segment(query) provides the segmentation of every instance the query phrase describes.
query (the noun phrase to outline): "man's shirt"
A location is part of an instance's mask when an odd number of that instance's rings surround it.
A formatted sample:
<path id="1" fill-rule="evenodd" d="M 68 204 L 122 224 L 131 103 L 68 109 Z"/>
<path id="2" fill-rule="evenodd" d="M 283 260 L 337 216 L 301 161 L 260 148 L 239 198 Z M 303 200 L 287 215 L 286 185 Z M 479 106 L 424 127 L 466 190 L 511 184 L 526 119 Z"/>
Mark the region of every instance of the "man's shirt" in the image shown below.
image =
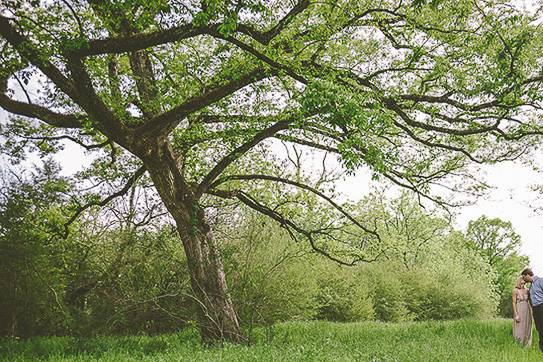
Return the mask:
<path id="1" fill-rule="evenodd" d="M 543 278 L 542 278 L 535 276 L 534 277 L 532 284 L 530 288 L 530 295 L 531 301 L 533 306 L 536 306 L 543 305 Z"/>

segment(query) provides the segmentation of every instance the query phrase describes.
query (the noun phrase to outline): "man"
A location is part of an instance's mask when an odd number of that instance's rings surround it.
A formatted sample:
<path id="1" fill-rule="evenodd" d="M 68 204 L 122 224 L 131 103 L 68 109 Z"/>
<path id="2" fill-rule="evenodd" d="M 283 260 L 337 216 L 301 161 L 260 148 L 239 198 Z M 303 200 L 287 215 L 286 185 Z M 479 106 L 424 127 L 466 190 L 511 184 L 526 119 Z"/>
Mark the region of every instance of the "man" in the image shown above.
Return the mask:
<path id="1" fill-rule="evenodd" d="M 539 346 L 541 351 L 543 352 L 543 278 L 535 276 L 533 272 L 530 268 L 526 268 L 520 273 L 525 282 L 531 283 L 529 294 L 533 312 L 533 316 L 539 337 Z"/>

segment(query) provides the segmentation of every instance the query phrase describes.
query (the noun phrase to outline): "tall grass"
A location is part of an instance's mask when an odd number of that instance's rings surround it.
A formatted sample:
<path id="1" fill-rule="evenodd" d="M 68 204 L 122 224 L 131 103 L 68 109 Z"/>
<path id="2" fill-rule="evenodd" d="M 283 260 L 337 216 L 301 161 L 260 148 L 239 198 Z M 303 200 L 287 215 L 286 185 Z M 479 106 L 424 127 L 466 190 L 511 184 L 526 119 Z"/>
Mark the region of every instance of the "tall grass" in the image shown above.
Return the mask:
<path id="1" fill-rule="evenodd" d="M 0 360 L 5 361 L 50 360 L 89 361 L 99 360 L 108 361 L 516 361 L 543 361 L 543 354 L 536 349 L 537 339 L 534 334 L 534 346 L 529 349 L 522 348 L 512 341 L 510 320 L 497 319 L 485 321 L 466 320 L 443 322 L 382 323 L 378 322 L 348 323 L 316 322 L 292 322 L 276 325 L 271 330 L 262 328 L 256 330 L 253 345 L 225 345 L 221 347 L 207 348 L 200 345 L 197 332 L 191 329 L 175 334 L 152 336 L 114 336 L 79 339 L 72 337 L 35 338 L 23 341 L 0 339 Z"/>

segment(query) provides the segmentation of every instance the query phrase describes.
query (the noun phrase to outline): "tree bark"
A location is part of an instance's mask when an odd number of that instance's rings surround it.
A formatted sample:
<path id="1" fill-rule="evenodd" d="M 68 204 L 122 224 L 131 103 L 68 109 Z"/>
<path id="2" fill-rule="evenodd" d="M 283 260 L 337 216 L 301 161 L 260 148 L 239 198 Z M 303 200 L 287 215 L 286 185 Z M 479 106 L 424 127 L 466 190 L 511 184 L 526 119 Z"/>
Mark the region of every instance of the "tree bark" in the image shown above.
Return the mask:
<path id="1" fill-rule="evenodd" d="M 205 344 L 215 344 L 223 341 L 240 342 L 245 340 L 238 318 L 228 291 L 223 265 L 209 225 L 206 221 L 204 212 L 199 206 L 190 187 L 180 173 L 177 165 L 169 146 L 165 142 L 142 158 L 160 196 L 176 223 L 178 232 L 182 241 L 188 264 L 194 301 L 196 305 L 197 315 L 197 320 L 202 340 Z"/>
<path id="2" fill-rule="evenodd" d="M 241 330 L 236 312 L 228 292 L 224 270 L 210 227 L 205 221 L 202 215 L 195 215 L 194 224 L 189 228 L 178 226 L 178 230 L 183 242 L 190 272 L 192 289 L 197 303 L 198 321 L 202 339 L 207 344 L 212 344 L 218 341 L 243 342 L 245 338 Z M 195 213 L 201 214 L 201 210 Z"/>

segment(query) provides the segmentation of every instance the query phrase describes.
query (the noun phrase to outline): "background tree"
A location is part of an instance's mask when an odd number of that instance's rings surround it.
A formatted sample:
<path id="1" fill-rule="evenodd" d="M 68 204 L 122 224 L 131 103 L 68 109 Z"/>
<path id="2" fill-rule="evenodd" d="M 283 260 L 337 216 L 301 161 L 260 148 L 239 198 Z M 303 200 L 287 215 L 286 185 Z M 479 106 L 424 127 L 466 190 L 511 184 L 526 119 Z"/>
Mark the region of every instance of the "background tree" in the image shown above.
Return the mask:
<path id="1" fill-rule="evenodd" d="M 408 270 L 418 266 L 421 257 L 430 245 L 437 243 L 446 238 L 452 231 L 451 221 L 445 217 L 443 210 L 434 209 L 430 212 L 424 209 L 422 205 L 407 192 L 402 192 L 400 196 L 391 200 L 387 199 L 383 191 L 372 193 L 370 198 L 363 199 L 358 205 L 365 217 L 377 222 L 381 239 L 380 247 L 384 259 L 401 260 L 404 268 Z"/>
<path id="2" fill-rule="evenodd" d="M 539 67 L 541 48 L 540 28 L 532 25 L 533 18 L 516 10 L 506 2 L 448 1 L 359 1 L 244 3 L 216 0 L 199 2 L 159 1 L 84 2 L 8 0 L 0 5 L 1 67 L 0 106 L 12 115 L 3 131 L 7 138 L 4 151 L 16 157 L 24 157 L 24 146 L 52 153 L 61 141 L 71 141 L 103 157 L 108 153 L 114 162 L 101 164 L 101 175 L 125 180 L 126 186 L 104 199 L 92 198 L 86 205 L 103 205 L 125 192 L 146 172 L 176 225 L 187 259 L 202 338 L 207 342 L 244 339 L 226 284 L 224 270 L 207 216 L 215 210 L 204 206 L 212 198 L 240 202 L 280 223 L 293 238 L 305 238 L 314 250 L 341 263 L 354 264 L 368 259 L 363 247 L 368 239 L 379 240 L 374 227 L 362 224 L 319 189 L 280 166 L 272 138 L 338 155 L 342 163 L 350 170 L 366 165 L 378 176 L 446 204 L 428 193 L 430 183 L 477 193 L 479 185 L 464 171 L 467 163 L 516 159 L 538 142 L 542 76 Z M 258 183 L 257 190 L 272 184 L 307 190 L 333 207 L 326 219 L 357 225 L 360 232 L 339 243 L 330 241 L 346 235 L 331 220 L 325 229 L 301 210 L 287 215 L 280 207 L 285 199 L 262 199 L 246 190 Z M 461 183 L 444 183 L 449 178 L 463 179 Z"/>
<path id="3" fill-rule="evenodd" d="M 66 280 L 61 273 L 62 258 L 55 252 L 62 248 L 59 244 L 61 240 L 52 236 L 62 228 L 63 220 L 61 209 L 62 202 L 65 198 L 65 191 L 70 187 L 68 180 L 58 177 L 59 166 L 48 160 L 42 169 L 34 170 L 32 178 L 27 175 L 10 173 L 6 169 L 2 173 L 2 180 L 0 192 L 0 283 L 3 293 L 0 303 L 3 312 L 0 317 L 0 331 L 1 335 L 20 336 L 29 336 L 35 334 L 62 332 L 70 322 L 62 301 Z"/>
<path id="4" fill-rule="evenodd" d="M 511 223 L 497 218 L 489 218 L 484 215 L 477 219 L 469 222 L 466 233 L 466 237 L 469 247 L 477 251 L 488 263 L 495 271 L 497 278 L 496 282 L 500 299 L 499 312 L 501 316 L 508 317 L 512 316 L 511 297 L 511 292 L 520 273 L 529 263 L 528 258 L 520 253 L 521 237 L 515 231 Z"/>

